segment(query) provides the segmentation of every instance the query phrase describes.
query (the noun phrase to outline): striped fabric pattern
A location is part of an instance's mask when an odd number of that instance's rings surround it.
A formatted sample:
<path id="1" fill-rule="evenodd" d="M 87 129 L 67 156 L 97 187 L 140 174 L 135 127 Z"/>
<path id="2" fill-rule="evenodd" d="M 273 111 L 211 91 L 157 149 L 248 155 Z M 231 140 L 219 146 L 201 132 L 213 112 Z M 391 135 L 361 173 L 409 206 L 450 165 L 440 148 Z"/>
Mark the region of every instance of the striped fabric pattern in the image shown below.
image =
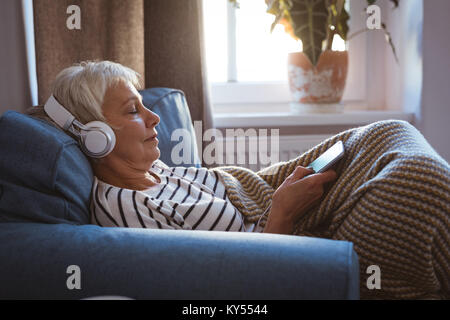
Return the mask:
<path id="1" fill-rule="evenodd" d="M 239 167 L 225 167 L 214 169 L 221 174 L 230 200 L 249 221 L 256 221 L 270 204 L 273 192 L 298 165 L 306 166 L 340 139 L 345 145 L 345 155 L 335 168 L 339 178 L 332 185 L 327 187 L 320 204 L 306 212 L 297 222 L 294 234 L 299 235 L 351 241 L 359 257 L 360 269 L 360 291 L 362 299 L 401 299 L 450 298 L 450 175 L 449 164 L 436 153 L 420 133 L 407 122 L 392 120 L 379 122 L 366 126 L 345 131 L 323 142 L 294 160 L 274 165 L 257 173 Z M 369 275 L 366 268 L 373 265 L 379 266 L 381 273 L 381 289 L 368 289 L 367 282 Z"/>
<path id="2" fill-rule="evenodd" d="M 95 177 L 92 191 L 91 212 L 91 223 L 105 227 L 121 227 L 167 229 L 202 230 L 215 231 L 251 231 L 249 224 L 245 223 L 242 215 L 227 198 L 224 185 L 221 181 L 217 172 L 202 168 L 167 167 L 162 161 L 156 161 L 153 165 L 151 170 L 160 177 L 161 183 L 146 190 L 139 191 L 113 186 Z"/>

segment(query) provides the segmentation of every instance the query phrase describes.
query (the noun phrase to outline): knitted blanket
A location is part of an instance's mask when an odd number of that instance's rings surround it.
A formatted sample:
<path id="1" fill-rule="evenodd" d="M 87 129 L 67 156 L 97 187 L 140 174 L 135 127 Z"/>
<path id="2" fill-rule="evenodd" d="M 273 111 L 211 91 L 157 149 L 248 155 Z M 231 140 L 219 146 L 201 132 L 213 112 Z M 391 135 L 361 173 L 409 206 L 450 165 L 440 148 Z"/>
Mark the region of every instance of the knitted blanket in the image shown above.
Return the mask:
<path id="1" fill-rule="evenodd" d="M 295 226 L 295 235 L 307 236 L 352 241 L 359 258 L 360 268 L 360 295 L 362 299 L 405 299 L 450 298 L 450 177 L 449 164 L 441 158 L 414 127 L 406 122 L 393 120 L 379 122 L 366 126 L 345 131 L 323 142 L 294 160 L 277 164 L 256 173 L 240 167 L 225 167 L 214 169 L 220 174 L 225 185 L 229 199 L 240 211 L 248 221 L 256 222 L 270 204 L 273 193 L 297 165 L 306 166 L 340 139 L 345 145 L 345 155 L 335 168 L 338 175 L 337 180 L 327 187 L 321 202 L 299 219 Z M 368 277 L 367 268 L 372 265 L 379 266 L 381 273 L 381 289 L 368 289 L 367 284 Z M 263 216 L 263 226 L 266 220 Z"/>

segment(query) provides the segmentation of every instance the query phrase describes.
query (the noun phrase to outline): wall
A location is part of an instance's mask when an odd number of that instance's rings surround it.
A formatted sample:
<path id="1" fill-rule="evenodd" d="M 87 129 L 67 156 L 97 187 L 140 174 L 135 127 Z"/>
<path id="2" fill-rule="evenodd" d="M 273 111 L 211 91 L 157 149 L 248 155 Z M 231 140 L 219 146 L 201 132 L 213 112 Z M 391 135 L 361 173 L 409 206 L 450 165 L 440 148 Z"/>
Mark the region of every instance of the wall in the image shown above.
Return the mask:
<path id="1" fill-rule="evenodd" d="M 32 105 L 27 59 L 25 35 L 23 20 L 22 2 L 17 0 L 1 0 L 0 3 L 0 115 L 10 109 L 21 111 Z"/>
<path id="2" fill-rule="evenodd" d="M 434 0 L 432 1 L 423 1 L 424 26 L 423 29 L 423 85 L 422 108 L 418 125 L 433 147 L 450 163 L 450 51 L 450 1 L 446 0 Z"/>
<path id="3" fill-rule="evenodd" d="M 401 110 L 415 114 L 417 125 L 421 115 L 421 107 L 423 80 L 423 51 L 422 44 L 423 22 L 423 0 L 405 0 L 400 2 L 399 8 L 392 10 L 386 10 L 387 24 L 395 45 L 398 61 L 395 60 L 391 47 L 387 46 L 384 51 L 385 59 L 385 68 L 386 76 L 385 80 L 386 103 L 390 109 Z"/>
<path id="4" fill-rule="evenodd" d="M 415 125 L 424 135 L 437 152 L 446 160 L 450 162 L 450 144 L 447 139 L 450 135 L 450 127 L 448 123 L 450 119 L 450 64 L 449 60 L 450 52 L 450 38 L 448 34 L 450 27 L 450 20 L 448 20 L 450 13 L 450 0 L 440 0 L 426 1 L 420 0 L 401 0 L 399 10 L 388 10 L 386 14 L 388 27 L 391 32 L 396 46 L 399 61 L 397 65 L 389 47 L 385 48 L 385 65 L 386 79 L 385 83 L 386 101 L 388 108 L 415 113 Z"/>

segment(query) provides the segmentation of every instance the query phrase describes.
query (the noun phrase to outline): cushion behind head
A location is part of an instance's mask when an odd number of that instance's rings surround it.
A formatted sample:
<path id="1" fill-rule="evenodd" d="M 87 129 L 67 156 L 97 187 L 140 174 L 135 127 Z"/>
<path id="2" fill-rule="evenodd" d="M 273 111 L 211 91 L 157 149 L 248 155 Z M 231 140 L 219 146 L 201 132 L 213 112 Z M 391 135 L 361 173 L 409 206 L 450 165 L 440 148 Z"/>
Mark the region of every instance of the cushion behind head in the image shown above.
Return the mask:
<path id="1" fill-rule="evenodd" d="M 93 182 L 93 172 L 87 157 L 83 154 L 76 141 L 61 130 L 43 120 L 35 118 L 13 111 L 7 111 L 0 119 L 0 222 L 27 222 L 52 223 L 89 224 L 91 191 Z M 161 160 L 170 166 L 174 165 L 171 160 L 171 150 L 178 141 L 171 142 L 171 135 L 174 130 L 179 128 L 184 129 L 187 135 L 192 137 L 190 146 L 191 164 L 181 164 L 188 166 L 200 166 L 195 136 L 188 107 L 182 91 L 166 88 L 150 88 L 141 92 L 144 99 L 144 105 L 156 113 L 162 118 L 157 130 L 159 135 L 161 154 Z"/>
<path id="2" fill-rule="evenodd" d="M 143 98 L 143 105 L 157 114 L 161 118 L 161 122 L 156 128 L 160 142 L 159 147 L 161 153 L 160 160 L 170 167 L 176 166 L 193 167 L 191 166 L 201 167 L 201 161 L 198 154 L 198 150 L 196 138 L 188 106 L 183 91 L 169 88 L 156 87 L 139 91 Z M 181 138 L 174 134 L 174 141 L 172 141 L 172 135 L 177 129 L 181 129 Z M 180 152 L 177 152 L 176 145 L 181 145 L 183 148 L 178 148 Z M 173 156 L 171 151 L 175 151 Z M 189 153 L 184 156 L 184 152 Z"/>
<path id="3" fill-rule="evenodd" d="M 45 121 L 38 119 L 13 111 L 7 111 L 0 119 L 0 222 L 29 222 L 52 223 L 89 224 L 89 210 L 90 196 L 93 180 L 93 174 L 91 166 L 74 139 Z"/>

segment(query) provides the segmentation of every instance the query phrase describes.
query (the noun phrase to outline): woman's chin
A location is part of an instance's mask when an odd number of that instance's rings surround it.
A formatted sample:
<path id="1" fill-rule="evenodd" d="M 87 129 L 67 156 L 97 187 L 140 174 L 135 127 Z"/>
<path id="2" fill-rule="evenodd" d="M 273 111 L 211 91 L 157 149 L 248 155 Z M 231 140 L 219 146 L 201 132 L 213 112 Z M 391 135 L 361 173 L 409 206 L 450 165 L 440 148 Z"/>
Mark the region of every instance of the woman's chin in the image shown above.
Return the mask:
<path id="1" fill-rule="evenodd" d="M 159 159 L 161 154 L 161 153 L 158 147 L 155 147 L 155 151 L 154 149 L 155 153 L 153 162 L 154 161 L 155 161 Z"/>

